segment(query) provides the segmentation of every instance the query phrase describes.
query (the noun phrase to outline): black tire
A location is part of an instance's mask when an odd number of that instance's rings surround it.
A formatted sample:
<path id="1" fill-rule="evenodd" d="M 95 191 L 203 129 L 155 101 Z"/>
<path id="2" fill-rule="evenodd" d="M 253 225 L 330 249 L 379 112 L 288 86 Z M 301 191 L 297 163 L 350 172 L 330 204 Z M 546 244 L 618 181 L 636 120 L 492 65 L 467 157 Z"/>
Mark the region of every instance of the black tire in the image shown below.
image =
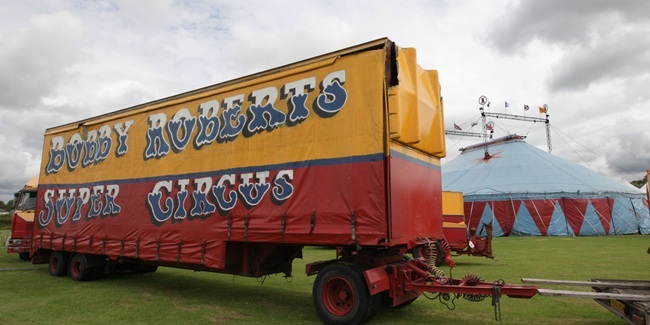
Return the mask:
<path id="1" fill-rule="evenodd" d="M 86 255 L 76 253 L 78 254 L 74 254 L 70 260 L 69 269 L 70 276 L 73 280 L 78 281 L 85 281 L 90 279 L 93 273 Z"/>
<path id="2" fill-rule="evenodd" d="M 339 262 L 330 264 L 320 271 L 314 283 L 313 292 L 313 300 L 316 311 L 322 321 L 326 324 L 361 324 L 368 321 L 373 316 L 377 313 L 381 304 L 381 300 L 377 297 L 370 296 L 365 280 L 362 273 L 359 268 L 351 264 L 343 263 Z"/>
<path id="3" fill-rule="evenodd" d="M 382 293 L 378 293 L 373 296 L 371 296 L 371 304 L 372 304 L 369 315 L 366 321 L 368 321 L 378 314 L 380 310 L 383 306 L 383 297 Z"/>
<path id="4" fill-rule="evenodd" d="M 19 257 L 21 261 L 30 261 L 31 259 L 29 253 L 30 252 L 21 252 L 20 254 L 19 252 Z"/>
<path id="5" fill-rule="evenodd" d="M 68 271 L 68 267 L 69 257 L 68 253 L 63 252 L 59 251 L 55 251 L 51 253 L 49 260 L 49 273 L 53 276 L 63 276 L 67 275 Z"/>

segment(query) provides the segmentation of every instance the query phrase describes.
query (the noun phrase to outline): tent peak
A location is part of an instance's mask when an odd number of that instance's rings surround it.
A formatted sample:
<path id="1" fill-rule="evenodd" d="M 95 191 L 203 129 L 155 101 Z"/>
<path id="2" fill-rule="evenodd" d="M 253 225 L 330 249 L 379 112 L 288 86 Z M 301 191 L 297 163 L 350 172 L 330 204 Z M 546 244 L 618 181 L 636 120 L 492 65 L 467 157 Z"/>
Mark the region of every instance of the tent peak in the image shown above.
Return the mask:
<path id="1" fill-rule="evenodd" d="M 477 144 L 466 147 L 459 150 L 463 153 L 466 151 L 470 151 L 483 148 L 486 148 L 486 159 L 489 159 L 489 153 L 487 153 L 487 149 L 490 145 L 494 145 L 514 141 L 522 141 L 527 137 L 515 134 L 510 134 L 503 137 L 495 139 L 491 141 Z"/>

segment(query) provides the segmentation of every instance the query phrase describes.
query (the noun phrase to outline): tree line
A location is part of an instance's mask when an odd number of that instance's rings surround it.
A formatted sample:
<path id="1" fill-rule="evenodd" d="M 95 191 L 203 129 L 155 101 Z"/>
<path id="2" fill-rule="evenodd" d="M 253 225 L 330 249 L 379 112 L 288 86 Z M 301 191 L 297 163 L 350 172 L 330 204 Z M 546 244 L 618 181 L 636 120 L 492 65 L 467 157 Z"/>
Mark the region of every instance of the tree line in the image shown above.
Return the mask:
<path id="1" fill-rule="evenodd" d="M 14 200 L 11 200 L 5 203 L 4 201 L 0 201 L 0 210 L 8 212 L 14 209 Z"/>

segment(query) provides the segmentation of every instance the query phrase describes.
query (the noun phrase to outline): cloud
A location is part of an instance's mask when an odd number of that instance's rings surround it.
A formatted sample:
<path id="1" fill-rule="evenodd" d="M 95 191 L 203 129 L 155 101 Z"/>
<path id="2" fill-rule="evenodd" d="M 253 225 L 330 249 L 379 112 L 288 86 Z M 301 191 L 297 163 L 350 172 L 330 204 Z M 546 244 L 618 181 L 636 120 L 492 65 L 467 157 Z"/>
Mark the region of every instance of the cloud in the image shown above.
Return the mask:
<path id="1" fill-rule="evenodd" d="M 650 12 L 650 2 L 643 0 L 626 0 L 613 2 L 605 0 L 584 0 L 562 1 L 529 0 L 531 1 L 522 1 L 511 7 L 511 11 L 504 14 L 500 19 L 493 22 L 495 27 L 490 30 L 488 37 L 498 50 L 505 54 L 521 52 L 531 42 L 535 40 L 558 45 L 576 45 L 581 46 L 611 31 L 615 31 L 624 27 L 633 27 L 637 24 L 647 24 L 647 17 L 643 13 Z"/>
<path id="2" fill-rule="evenodd" d="M 0 54 L 0 106 L 4 109 L 17 110 L 39 104 L 40 98 L 49 94 L 55 89 L 59 81 L 65 77 L 67 68 L 76 63 L 81 56 L 81 38 L 84 32 L 81 22 L 68 12 L 59 12 L 54 14 L 38 15 L 31 18 L 26 28 L 4 35 L 5 39 Z"/>
<path id="3" fill-rule="evenodd" d="M 7 201 L 14 196 L 12 195 L 23 186 L 19 184 L 24 184 L 38 172 L 38 167 L 40 164 L 40 155 L 35 156 L 23 150 L 19 143 L 15 143 L 4 136 L 0 134 L 0 147 L 3 148 L 2 155 L 0 155 L 0 166 L 3 166 L 0 170 L 0 200 Z"/>
<path id="4" fill-rule="evenodd" d="M 647 121 L 650 121 L 650 112 L 645 111 L 639 116 L 635 116 L 625 117 L 617 119 L 615 126 L 610 129 L 612 134 L 608 152 L 607 153 L 607 160 L 609 167 L 625 174 L 637 173 L 640 174 L 645 170 L 650 168 L 650 132 Z"/>
<path id="5" fill-rule="evenodd" d="M 505 55 L 521 54 L 531 49 L 531 45 L 538 41 L 548 47 L 560 48 L 565 54 L 553 66 L 553 72 L 547 80 L 547 85 L 551 92 L 585 90 L 592 84 L 620 78 L 633 78 L 648 73 L 646 69 L 639 69 L 650 65 L 650 40 L 647 36 L 650 31 L 650 23 L 642 13 L 650 12 L 650 2 L 644 0 L 611 2 L 602 0 L 556 1 L 533 0 L 521 2 L 499 21 L 487 36 L 495 48 Z"/>
<path id="6" fill-rule="evenodd" d="M 637 30 L 616 34 L 607 35 L 592 45 L 578 49 L 556 64 L 555 68 L 549 80 L 550 91 L 575 90 L 586 90 L 590 84 L 615 79 L 623 79 L 639 77 L 650 74 L 648 70 L 640 67 L 650 67 L 650 39 L 648 35 L 648 31 Z"/>

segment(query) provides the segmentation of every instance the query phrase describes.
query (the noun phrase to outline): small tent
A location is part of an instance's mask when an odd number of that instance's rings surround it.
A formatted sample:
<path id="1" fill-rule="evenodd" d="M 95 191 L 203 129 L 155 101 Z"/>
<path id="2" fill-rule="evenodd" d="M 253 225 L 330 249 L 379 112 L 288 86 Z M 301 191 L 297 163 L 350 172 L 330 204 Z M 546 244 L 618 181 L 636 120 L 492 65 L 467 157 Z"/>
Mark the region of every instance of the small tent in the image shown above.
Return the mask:
<path id="1" fill-rule="evenodd" d="M 485 235 L 484 224 L 492 225 L 493 236 L 563 236 L 641 234 L 650 234 L 650 214 L 645 193 L 629 184 L 623 184 L 576 164 L 527 144 L 522 136 L 510 135 L 493 141 L 465 148 L 459 156 L 444 164 L 442 168 L 443 190 L 464 192 L 465 216 L 470 231 Z"/>

